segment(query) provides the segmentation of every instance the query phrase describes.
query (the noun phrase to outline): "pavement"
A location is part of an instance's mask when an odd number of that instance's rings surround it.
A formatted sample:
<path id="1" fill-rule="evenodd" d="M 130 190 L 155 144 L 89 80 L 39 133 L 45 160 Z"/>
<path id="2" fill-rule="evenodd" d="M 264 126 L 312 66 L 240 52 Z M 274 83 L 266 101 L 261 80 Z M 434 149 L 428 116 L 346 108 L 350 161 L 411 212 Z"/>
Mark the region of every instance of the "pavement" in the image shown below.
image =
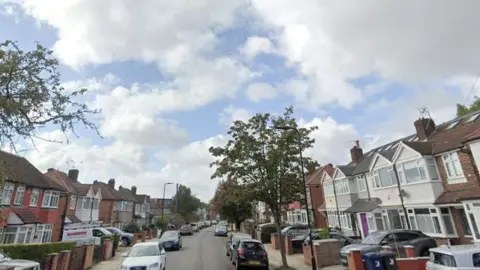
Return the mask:
<path id="1" fill-rule="evenodd" d="M 304 258 L 303 254 L 295 254 L 287 256 L 287 262 L 289 266 L 297 270 L 311 270 L 312 267 L 304 263 Z M 270 269 L 274 269 L 278 268 L 282 265 L 281 260 L 281 255 L 279 250 L 273 250 L 270 244 L 265 244 L 265 248 L 269 256 Z M 340 265 L 334 265 L 336 266 L 331 266 L 320 268 L 326 270 L 345 270 L 345 268 Z"/>
<path id="2" fill-rule="evenodd" d="M 182 249 L 179 251 L 167 251 L 167 270 L 234 270 L 235 268 L 230 261 L 225 252 L 226 237 L 215 237 L 214 233 L 215 225 L 200 231 L 191 236 L 182 236 Z M 108 261 L 101 262 L 93 266 L 90 270 L 119 270 L 120 266 L 124 259 L 121 254 L 128 252 L 130 247 L 117 249 L 117 256 Z M 303 255 L 295 255 L 293 256 L 288 256 L 288 265 L 298 270 L 311 270 L 311 268 L 303 263 Z M 266 244 L 267 251 L 269 255 L 270 269 L 275 269 L 281 265 L 281 258 L 278 250 L 273 250 Z M 333 267 L 323 268 L 326 270 L 332 270 L 343 269 L 345 268 Z M 157 239 L 152 239 L 151 241 L 157 241 Z"/>

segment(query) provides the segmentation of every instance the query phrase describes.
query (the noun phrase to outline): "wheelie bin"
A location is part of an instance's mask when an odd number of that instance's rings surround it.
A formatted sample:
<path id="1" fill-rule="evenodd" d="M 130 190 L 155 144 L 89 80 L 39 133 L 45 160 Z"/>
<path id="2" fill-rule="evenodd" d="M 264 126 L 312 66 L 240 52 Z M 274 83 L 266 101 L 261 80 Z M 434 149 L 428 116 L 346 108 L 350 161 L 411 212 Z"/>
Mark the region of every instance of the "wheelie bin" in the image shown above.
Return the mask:
<path id="1" fill-rule="evenodd" d="M 363 255 L 363 257 L 365 264 L 365 270 L 397 270 L 397 266 L 395 253 L 382 251 L 383 252 L 373 253 L 367 253 Z"/>

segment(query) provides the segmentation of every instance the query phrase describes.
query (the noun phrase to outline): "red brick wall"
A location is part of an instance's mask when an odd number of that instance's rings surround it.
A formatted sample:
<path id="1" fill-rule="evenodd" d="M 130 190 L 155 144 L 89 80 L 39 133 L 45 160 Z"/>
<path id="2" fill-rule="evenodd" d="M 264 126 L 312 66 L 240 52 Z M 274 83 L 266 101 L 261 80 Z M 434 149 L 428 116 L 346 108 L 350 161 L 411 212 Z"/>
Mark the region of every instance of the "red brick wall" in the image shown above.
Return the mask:
<path id="1" fill-rule="evenodd" d="M 101 200 L 99 207 L 99 220 L 103 222 L 105 224 L 110 224 L 112 223 L 113 207 L 115 203 L 115 201 L 111 200 Z"/>
<path id="2" fill-rule="evenodd" d="M 439 171 L 442 182 L 445 190 L 456 190 L 465 188 L 476 187 L 480 187 L 480 178 L 478 174 L 478 171 L 474 162 L 473 163 L 473 158 L 470 154 L 459 151 L 457 153 L 462 166 L 463 172 L 467 182 L 463 183 L 453 184 L 448 184 L 447 179 L 447 175 L 443 161 L 442 156 L 437 156 L 436 161 Z"/>
<path id="3" fill-rule="evenodd" d="M 309 189 L 311 201 L 314 212 L 315 226 L 318 228 L 327 228 L 327 223 L 325 215 L 324 215 L 318 211 L 318 209 L 324 202 L 324 197 L 323 190 L 322 186 L 309 186 Z"/>

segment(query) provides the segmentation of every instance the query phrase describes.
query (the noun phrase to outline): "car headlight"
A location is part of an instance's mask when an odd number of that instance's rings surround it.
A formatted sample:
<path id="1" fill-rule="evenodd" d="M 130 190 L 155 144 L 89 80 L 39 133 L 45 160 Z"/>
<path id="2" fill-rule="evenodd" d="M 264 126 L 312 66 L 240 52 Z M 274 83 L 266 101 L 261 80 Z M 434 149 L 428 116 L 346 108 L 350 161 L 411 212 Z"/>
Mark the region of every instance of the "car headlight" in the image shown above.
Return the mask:
<path id="1" fill-rule="evenodd" d="M 155 269 L 159 268 L 159 264 L 157 263 L 153 263 L 155 264 L 152 264 L 147 268 L 151 269 Z"/>
<path id="2" fill-rule="evenodd" d="M 128 267 L 124 265 L 121 265 L 120 268 L 120 270 L 128 270 Z"/>

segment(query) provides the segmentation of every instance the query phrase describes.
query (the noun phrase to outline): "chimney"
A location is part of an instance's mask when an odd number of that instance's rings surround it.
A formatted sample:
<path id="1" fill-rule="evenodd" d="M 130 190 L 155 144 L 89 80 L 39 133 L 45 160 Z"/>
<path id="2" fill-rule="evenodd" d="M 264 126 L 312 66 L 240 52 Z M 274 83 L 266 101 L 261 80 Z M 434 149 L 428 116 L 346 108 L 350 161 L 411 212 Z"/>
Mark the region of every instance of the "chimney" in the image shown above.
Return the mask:
<path id="1" fill-rule="evenodd" d="M 47 172 L 52 172 L 56 170 L 53 168 L 48 168 Z"/>
<path id="2" fill-rule="evenodd" d="M 68 173 L 68 178 L 74 182 L 78 182 L 78 180 L 79 170 L 77 169 L 70 169 Z"/>
<path id="3" fill-rule="evenodd" d="M 433 119 L 427 118 L 420 118 L 414 122 L 414 124 L 416 131 L 417 136 L 420 141 L 426 140 L 432 135 L 436 128 L 435 121 L 434 123 Z"/>
<path id="4" fill-rule="evenodd" d="M 136 194 L 137 188 L 136 186 L 132 186 L 131 189 L 132 193 L 135 194 Z"/>
<path id="5" fill-rule="evenodd" d="M 115 189 L 115 181 L 113 178 L 108 181 L 108 186 L 113 189 Z"/>
<path id="6" fill-rule="evenodd" d="M 356 140 L 355 142 L 355 146 L 350 150 L 351 156 L 351 161 L 354 163 L 358 163 L 358 161 L 362 158 L 363 154 L 363 152 L 362 148 L 360 148 L 359 140 Z"/>

